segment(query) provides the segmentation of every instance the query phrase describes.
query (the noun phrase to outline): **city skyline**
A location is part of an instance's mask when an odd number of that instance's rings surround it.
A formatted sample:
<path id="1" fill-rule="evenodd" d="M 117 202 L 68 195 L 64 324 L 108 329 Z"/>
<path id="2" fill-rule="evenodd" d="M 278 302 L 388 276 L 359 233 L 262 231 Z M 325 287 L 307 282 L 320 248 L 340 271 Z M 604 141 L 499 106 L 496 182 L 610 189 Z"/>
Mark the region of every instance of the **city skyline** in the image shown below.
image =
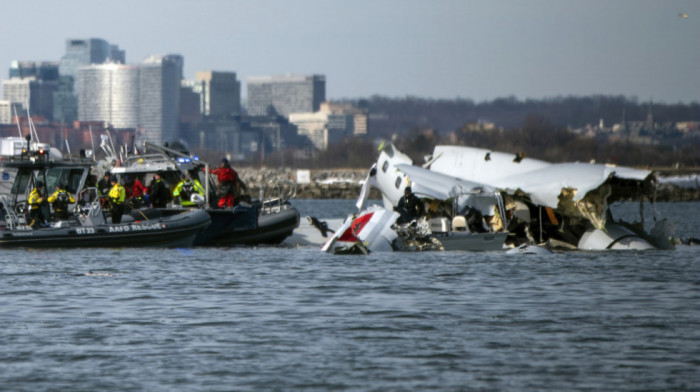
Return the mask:
<path id="1" fill-rule="evenodd" d="M 444 99 L 461 98 L 481 101 L 510 96 L 522 99 L 577 95 L 618 95 L 667 103 L 700 101 L 700 79 L 697 71 L 700 59 L 696 41 L 700 33 L 700 2 L 689 0 L 659 2 L 654 0 L 586 1 L 557 2 L 541 0 L 528 2 L 506 1 L 383 1 L 331 2 L 320 0 L 281 2 L 208 1 L 197 3 L 157 0 L 146 2 L 95 3 L 83 0 L 60 3 L 37 0 L 27 18 L 25 7 L 18 3 L 0 0 L 0 13 L 17 16 L 0 25 L 0 64 L 6 76 L 12 61 L 58 61 L 65 52 L 65 39 L 103 38 L 126 52 L 126 64 L 138 64 L 152 54 L 181 54 L 184 58 L 184 78 L 193 80 L 197 71 L 236 72 L 242 84 L 241 96 L 246 97 L 246 78 L 263 75 L 326 75 L 328 99 L 363 98 L 378 95 L 393 97 L 411 96 Z"/>

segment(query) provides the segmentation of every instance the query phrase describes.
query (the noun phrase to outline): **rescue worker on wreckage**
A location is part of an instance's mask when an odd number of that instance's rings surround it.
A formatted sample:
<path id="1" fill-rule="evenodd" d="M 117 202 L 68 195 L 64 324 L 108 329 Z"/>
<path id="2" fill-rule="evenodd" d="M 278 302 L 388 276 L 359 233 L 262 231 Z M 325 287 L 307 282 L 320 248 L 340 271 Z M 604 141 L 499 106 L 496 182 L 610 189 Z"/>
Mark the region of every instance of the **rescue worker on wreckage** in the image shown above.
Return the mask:
<path id="1" fill-rule="evenodd" d="M 411 187 L 407 186 L 404 190 L 404 196 L 400 198 L 398 203 L 394 210 L 400 214 L 396 221 L 397 224 L 403 224 L 408 223 L 424 215 L 425 209 L 423 202 L 413 193 Z"/>
<path id="2" fill-rule="evenodd" d="M 42 181 L 37 181 L 34 188 L 30 193 L 28 200 L 30 225 L 33 229 L 38 229 L 40 225 L 45 224 L 47 217 L 45 217 L 42 211 L 42 207 L 46 202 L 43 193 L 44 185 Z"/>
<path id="3" fill-rule="evenodd" d="M 196 206 L 197 203 L 191 200 L 193 195 L 197 195 L 202 196 L 203 201 L 205 194 L 205 190 L 197 179 L 192 180 L 188 174 L 183 180 L 178 183 L 173 192 L 173 196 L 176 201 L 178 201 L 181 206 L 186 207 L 191 207 Z"/>
<path id="4" fill-rule="evenodd" d="M 54 217 L 56 221 L 63 221 L 68 220 L 68 205 L 71 203 L 75 203 L 76 201 L 68 191 L 64 187 L 62 183 L 58 183 L 56 187 L 56 191 L 51 195 L 47 199 L 48 203 L 52 204 L 54 211 Z"/>
<path id="5" fill-rule="evenodd" d="M 114 178 L 111 178 L 112 188 L 109 192 L 109 196 L 111 203 L 111 207 L 110 211 L 112 218 L 112 223 L 116 224 L 121 223 L 121 219 L 124 212 L 125 206 L 126 192 L 124 187 Z"/>

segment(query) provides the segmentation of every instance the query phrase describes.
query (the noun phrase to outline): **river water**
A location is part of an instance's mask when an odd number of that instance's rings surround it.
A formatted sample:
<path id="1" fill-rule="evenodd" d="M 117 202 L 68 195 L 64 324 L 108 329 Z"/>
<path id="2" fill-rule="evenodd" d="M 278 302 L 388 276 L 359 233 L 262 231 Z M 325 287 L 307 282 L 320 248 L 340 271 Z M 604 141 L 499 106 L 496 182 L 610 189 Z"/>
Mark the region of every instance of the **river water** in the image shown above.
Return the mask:
<path id="1" fill-rule="evenodd" d="M 700 391 L 700 246 L 681 246 L 673 251 L 619 252 L 568 252 L 542 256 L 455 252 L 372 254 L 368 256 L 333 256 L 311 248 L 199 248 L 194 249 L 2 250 L 0 257 L 0 391 L 540 391 Z M 700 237 L 700 203 L 665 203 L 657 207 L 675 223 L 681 237 Z M 303 215 L 341 217 L 352 209 L 352 201 L 296 201 Z M 637 206 L 621 205 L 616 214 L 634 214 Z"/>

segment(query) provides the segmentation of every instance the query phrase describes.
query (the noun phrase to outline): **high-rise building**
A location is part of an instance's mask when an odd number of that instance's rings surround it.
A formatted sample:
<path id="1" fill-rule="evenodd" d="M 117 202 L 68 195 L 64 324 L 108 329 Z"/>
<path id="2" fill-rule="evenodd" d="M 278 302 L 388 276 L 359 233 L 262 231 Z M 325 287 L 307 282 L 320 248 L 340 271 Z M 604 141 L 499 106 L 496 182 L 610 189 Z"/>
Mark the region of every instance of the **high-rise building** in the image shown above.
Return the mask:
<path id="1" fill-rule="evenodd" d="M 51 81 L 56 81 L 59 77 L 59 62 L 39 61 L 12 61 L 9 73 L 9 78 L 21 78 L 34 77 L 38 80 Z"/>
<path id="2" fill-rule="evenodd" d="M 78 72 L 78 120 L 83 121 L 103 121 L 115 128 L 137 128 L 139 124 L 139 102 L 140 70 L 138 66 L 115 64 L 101 64 L 81 67 Z"/>
<path id="3" fill-rule="evenodd" d="M 142 62 L 140 66 L 139 98 L 140 104 L 140 124 L 145 133 L 139 135 L 139 140 L 148 141 L 155 144 L 161 144 L 178 140 L 179 111 L 180 101 L 180 90 L 184 61 L 181 55 L 167 55 L 165 56 L 151 56 Z"/>
<path id="4" fill-rule="evenodd" d="M 35 115 L 42 116 L 49 120 L 53 119 L 53 95 L 56 90 L 58 85 L 58 81 L 49 81 L 39 80 L 33 77 L 4 79 L 2 82 L 2 99 L 21 105 L 23 111 L 29 110 L 31 115 Z"/>
<path id="5" fill-rule="evenodd" d="M 197 71 L 195 78 L 201 87 L 201 113 L 206 116 L 212 116 L 219 117 L 234 114 L 240 114 L 240 82 L 236 79 L 236 72 L 201 71 Z"/>
<path id="6" fill-rule="evenodd" d="M 321 102 L 325 101 L 325 76 L 321 75 L 301 76 L 268 76 L 248 77 L 247 82 L 247 110 L 249 115 L 265 115 L 275 113 L 287 117 L 292 113 L 311 113 L 319 110 Z"/>
<path id="7" fill-rule="evenodd" d="M 78 115 L 78 92 L 81 88 L 77 76 L 79 69 L 93 64 L 116 63 L 125 64 L 125 51 L 119 49 L 118 45 L 111 45 L 105 40 L 97 38 L 90 38 L 86 39 L 66 39 L 66 51 L 59 63 L 59 71 L 60 77 L 58 89 L 54 95 L 54 103 L 53 114 L 56 121 L 72 122 Z"/>
<path id="8" fill-rule="evenodd" d="M 0 124 L 12 124 L 14 119 L 15 111 L 19 116 L 26 115 L 21 112 L 21 104 L 17 103 L 6 100 L 0 100 Z"/>
<path id="9" fill-rule="evenodd" d="M 71 76 L 76 78 L 79 67 L 94 64 L 101 64 L 109 61 L 119 63 L 125 63 L 125 52 L 120 50 L 117 45 L 110 45 L 107 41 L 97 38 L 91 38 L 87 39 L 70 39 L 66 40 L 66 53 L 61 59 L 59 67 L 60 76 Z"/>

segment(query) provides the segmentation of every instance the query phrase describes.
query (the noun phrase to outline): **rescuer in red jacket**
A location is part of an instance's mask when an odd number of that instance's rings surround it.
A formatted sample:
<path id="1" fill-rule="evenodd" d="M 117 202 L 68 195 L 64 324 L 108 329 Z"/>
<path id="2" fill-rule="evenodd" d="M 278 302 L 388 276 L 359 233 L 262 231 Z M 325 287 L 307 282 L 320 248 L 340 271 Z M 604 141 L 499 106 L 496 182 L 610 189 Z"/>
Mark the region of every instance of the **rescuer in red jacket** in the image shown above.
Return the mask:
<path id="1" fill-rule="evenodd" d="M 237 172 L 230 166 L 229 162 L 226 158 L 222 158 L 220 167 L 211 171 L 213 174 L 217 175 L 218 182 L 217 195 L 220 197 L 217 205 L 221 208 L 230 207 L 234 205 L 236 186 L 238 179 Z"/>

